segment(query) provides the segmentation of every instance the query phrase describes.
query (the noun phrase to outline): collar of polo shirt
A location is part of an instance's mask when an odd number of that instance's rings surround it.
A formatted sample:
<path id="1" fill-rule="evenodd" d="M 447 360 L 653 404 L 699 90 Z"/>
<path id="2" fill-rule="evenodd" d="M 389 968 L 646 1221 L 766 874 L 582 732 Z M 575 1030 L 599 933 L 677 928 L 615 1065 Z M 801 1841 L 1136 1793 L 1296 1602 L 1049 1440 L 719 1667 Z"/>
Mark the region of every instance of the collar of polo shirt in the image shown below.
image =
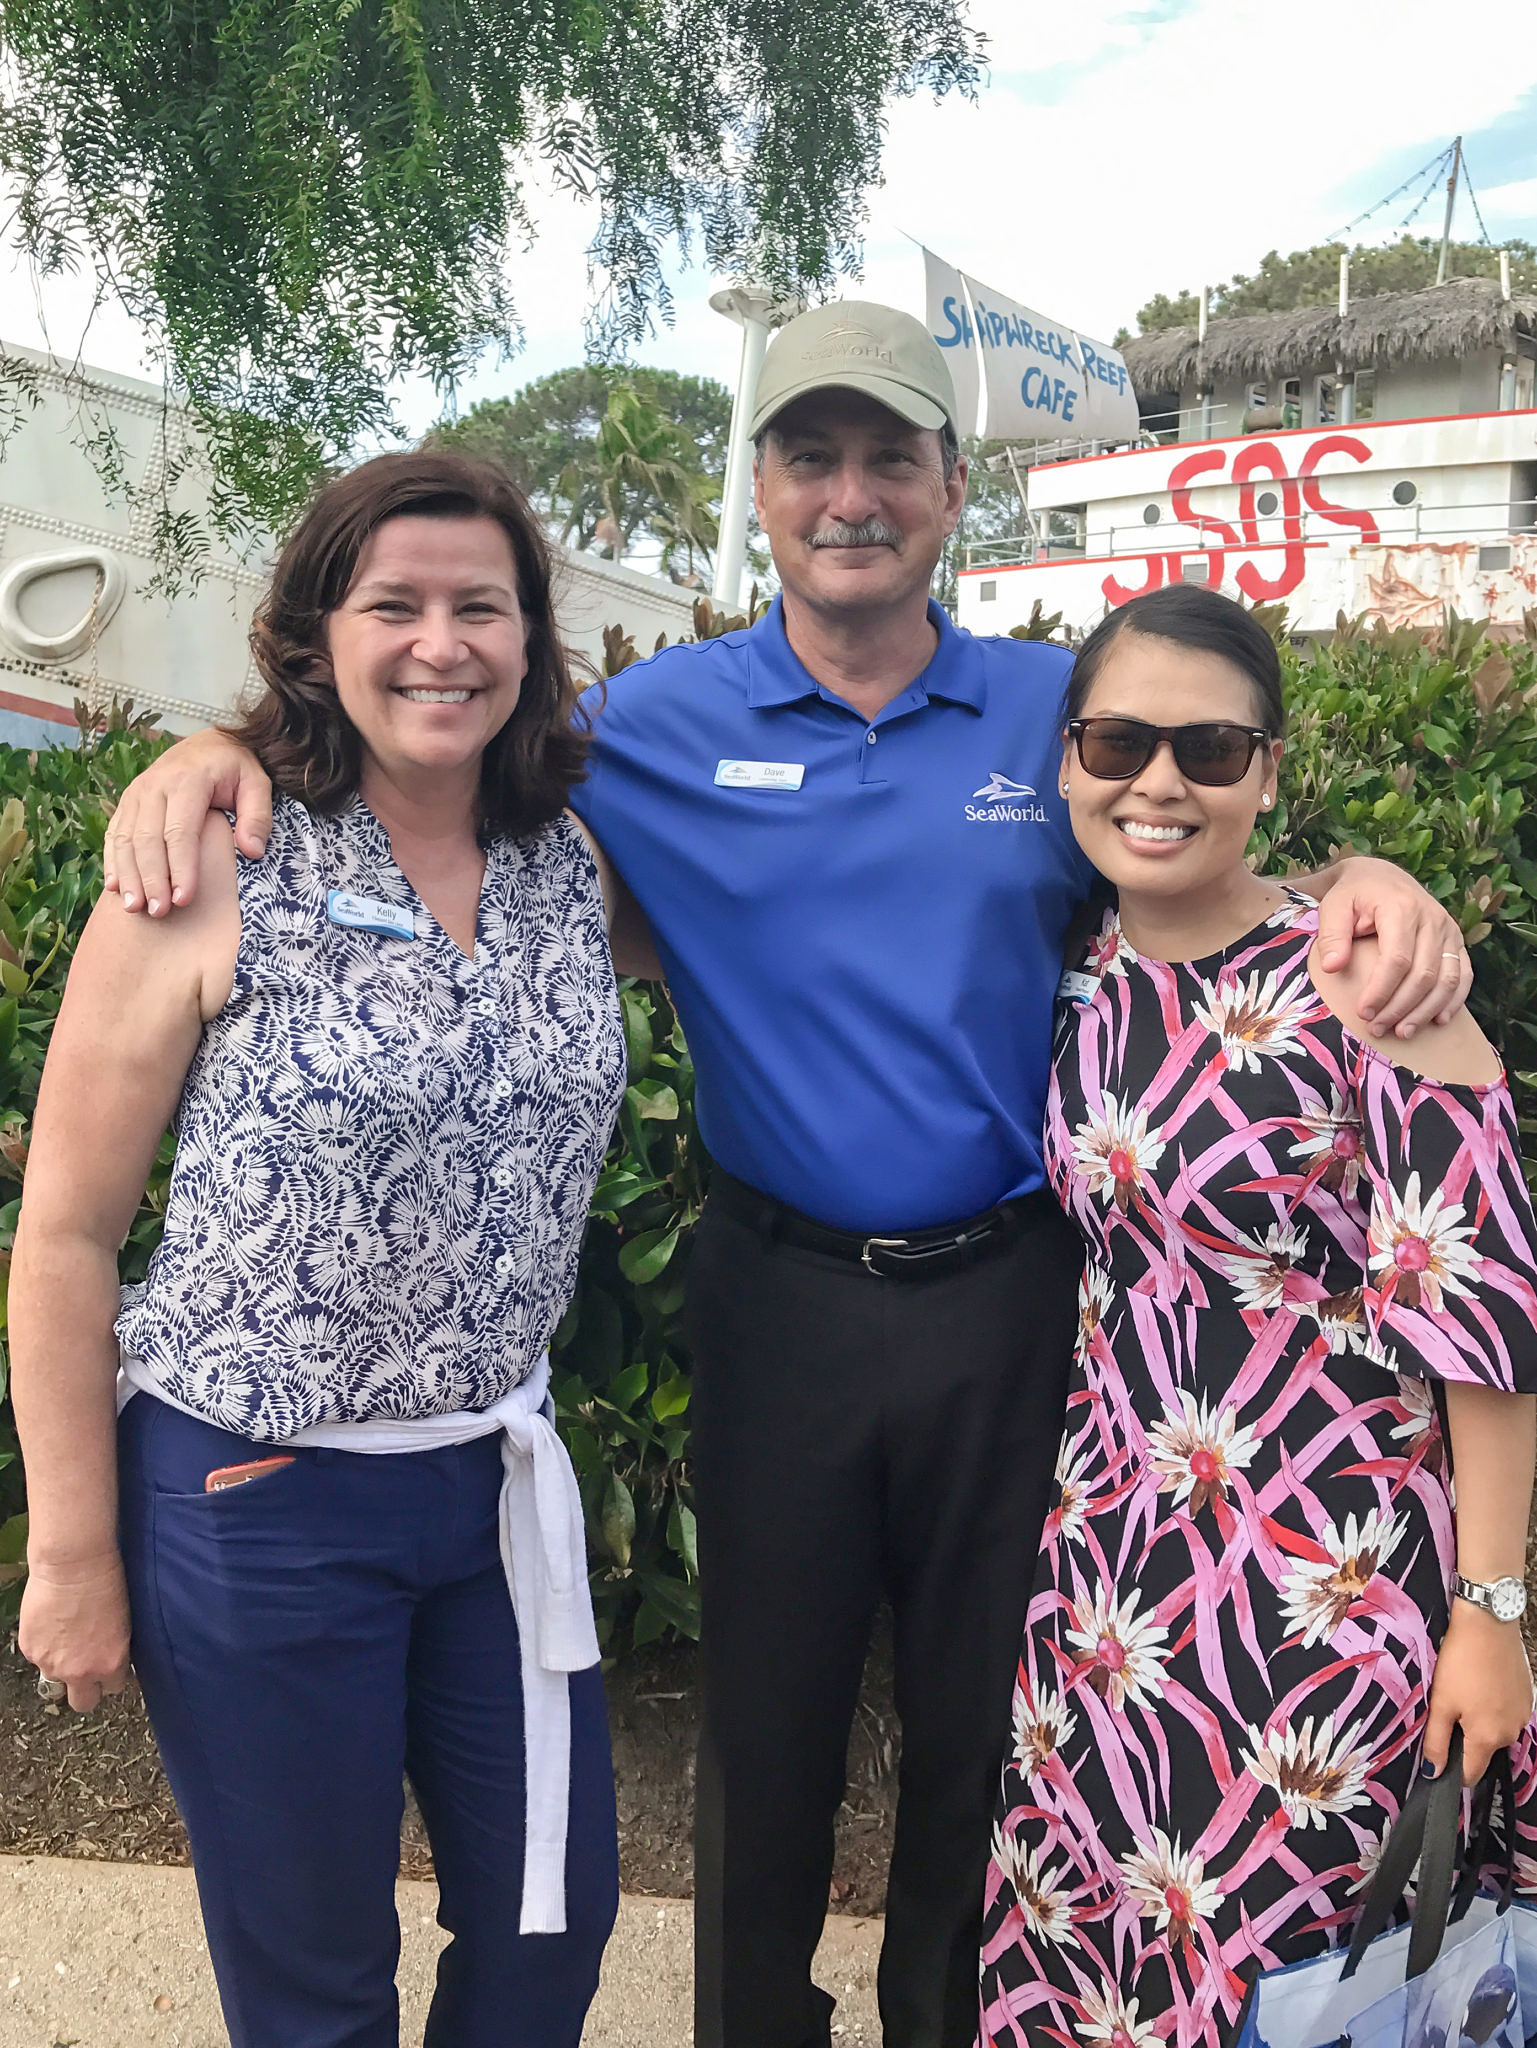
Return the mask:
<path id="1" fill-rule="evenodd" d="M 784 628 L 782 600 L 777 596 L 756 629 L 742 637 L 747 669 L 747 702 L 753 710 L 785 705 L 819 693 L 820 687 L 792 650 Z M 942 607 L 930 600 L 927 614 L 939 637 L 932 660 L 911 685 L 927 696 L 963 704 L 980 714 L 986 706 L 987 686 L 979 651 L 971 637 L 958 633 Z"/>

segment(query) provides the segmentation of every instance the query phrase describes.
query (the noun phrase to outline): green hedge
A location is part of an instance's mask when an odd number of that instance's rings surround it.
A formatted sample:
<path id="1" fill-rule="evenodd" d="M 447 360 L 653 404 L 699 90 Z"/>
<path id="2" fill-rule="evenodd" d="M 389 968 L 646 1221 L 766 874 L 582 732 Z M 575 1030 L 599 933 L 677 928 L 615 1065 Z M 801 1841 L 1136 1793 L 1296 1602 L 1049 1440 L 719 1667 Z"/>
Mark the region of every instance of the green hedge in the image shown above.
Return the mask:
<path id="1" fill-rule="evenodd" d="M 1483 624 L 1450 617 L 1441 633 L 1375 629 L 1342 618 L 1330 644 L 1283 648 L 1290 730 L 1276 810 L 1256 835 L 1256 865 L 1315 869 L 1337 853 L 1369 852 L 1399 863 L 1457 916 L 1471 949 L 1476 978 L 1470 1007 L 1506 1059 L 1524 1132 L 1529 1181 L 1537 1185 L 1537 882 L 1537 612 L 1527 612 L 1523 639 L 1491 644 Z M 1285 616 L 1261 613 L 1279 633 Z"/>
<path id="2" fill-rule="evenodd" d="M 0 1128 L 0 1273 L 8 1276 L 29 1128 L 48 1040 L 76 942 L 100 887 L 104 831 L 119 792 L 167 743 L 131 707 L 114 705 L 106 720 L 94 719 L 77 705 L 82 745 L 29 752 L 0 744 Z M 13 1610 L 24 1565 L 25 1524 L 22 1475 L 8 1396 L 8 1350 L 0 1336 L 0 1603 Z M 125 1278 L 141 1277 L 159 1235 L 172 1149 L 167 1139 L 119 1261 Z M 0 1333 L 5 1327 L 4 1292 L 0 1285 Z"/>
<path id="3" fill-rule="evenodd" d="M 1459 916 L 1479 971 L 1473 1006 L 1512 1068 L 1531 1167 L 1537 1165 L 1537 809 L 1527 801 L 1537 761 L 1537 616 L 1525 641 L 1495 647 L 1477 625 L 1451 620 L 1443 635 L 1371 632 L 1346 622 L 1329 646 L 1291 647 L 1272 613 L 1285 660 L 1292 727 L 1277 809 L 1257 837 L 1256 860 L 1277 869 L 1319 866 L 1339 851 L 1370 851 L 1400 862 Z M 669 1631 L 696 1634 L 698 1607 L 689 1464 L 689 1367 L 680 1318 L 684 1273 L 701 1198 L 701 1151 L 692 1117 L 692 1063 L 662 988 L 621 986 L 630 1077 L 619 1125 L 598 1185 L 577 1294 L 552 1343 L 555 1397 L 586 1505 L 599 1629 L 611 1654 Z M 101 841 L 113 796 L 164 742 L 132 727 L 90 734 L 80 749 L 32 755 L 0 746 L 0 1169 L 0 1257 L 7 1257 L 38 1074 L 74 941 L 99 883 Z M 4 1389 L 5 1358 L 0 1350 L 0 1520 L 0 1597 L 16 1598 L 23 1534 L 21 1477 Z M 125 1278 L 138 1276 L 158 1236 L 171 1154 L 167 1143 L 122 1255 Z M 632 643 L 615 630 L 607 649 L 610 673 L 636 657 Z M 699 605 L 695 626 L 702 638 L 739 624 Z"/>

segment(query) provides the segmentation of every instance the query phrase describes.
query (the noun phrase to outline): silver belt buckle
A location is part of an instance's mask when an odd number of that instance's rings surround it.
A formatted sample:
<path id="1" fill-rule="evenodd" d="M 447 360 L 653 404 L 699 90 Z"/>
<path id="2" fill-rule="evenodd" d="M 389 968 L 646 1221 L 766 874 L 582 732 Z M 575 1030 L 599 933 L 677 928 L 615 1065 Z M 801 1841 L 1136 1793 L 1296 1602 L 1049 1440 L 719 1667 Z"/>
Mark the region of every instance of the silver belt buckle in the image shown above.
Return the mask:
<path id="1" fill-rule="evenodd" d="M 904 1237 L 872 1237 L 865 1240 L 861 1253 L 861 1261 L 874 1277 L 886 1277 L 874 1263 L 871 1257 L 872 1249 L 904 1249 L 909 1247 L 910 1241 Z"/>

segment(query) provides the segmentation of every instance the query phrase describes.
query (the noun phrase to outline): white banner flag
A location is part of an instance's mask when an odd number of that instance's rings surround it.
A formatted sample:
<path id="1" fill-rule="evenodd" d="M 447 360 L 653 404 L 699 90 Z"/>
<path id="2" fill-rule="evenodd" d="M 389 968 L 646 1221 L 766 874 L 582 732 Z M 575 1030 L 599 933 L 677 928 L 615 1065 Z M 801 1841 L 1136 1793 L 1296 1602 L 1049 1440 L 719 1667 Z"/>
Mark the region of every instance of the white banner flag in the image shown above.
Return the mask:
<path id="1" fill-rule="evenodd" d="M 961 273 L 924 247 L 927 308 L 927 324 L 937 343 L 945 352 L 955 388 L 957 406 L 956 427 L 959 438 L 966 439 L 977 433 L 982 371 Z"/>
<path id="2" fill-rule="evenodd" d="M 987 393 L 985 432 L 988 438 L 1010 440 L 1100 439 L 1125 441 L 1137 438 L 1139 414 L 1124 360 L 1116 350 L 1078 335 L 1071 327 L 1030 310 L 969 276 L 962 278 L 974 318 L 975 341 Z"/>
<path id="3" fill-rule="evenodd" d="M 1085 372 L 1086 432 L 1092 438 L 1116 441 L 1136 441 L 1140 432 L 1140 413 L 1128 371 L 1119 349 L 1093 340 L 1079 332 L 1075 335 Z"/>
<path id="4" fill-rule="evenodd" d="M 972 305 L 987 394 L 985 432 L 989 439 L 1038 440 L 1080 437 L 1085 406 L 1085 387 L 1072 329 L 1040 315 L 968 276 L 965 281 Z"/>

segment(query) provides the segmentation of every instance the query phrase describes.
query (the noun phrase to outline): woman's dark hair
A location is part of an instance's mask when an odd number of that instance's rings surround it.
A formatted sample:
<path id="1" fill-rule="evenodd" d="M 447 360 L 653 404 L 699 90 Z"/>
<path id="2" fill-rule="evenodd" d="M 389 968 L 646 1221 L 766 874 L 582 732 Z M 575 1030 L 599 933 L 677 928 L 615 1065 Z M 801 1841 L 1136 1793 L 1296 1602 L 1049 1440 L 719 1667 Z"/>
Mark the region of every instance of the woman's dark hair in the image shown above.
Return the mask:
<path id="1" fill-rule="evenodd" d="M 1077 654 L 1065 691 L 1064 719 L 1078 718 L 1111 646 L 1122 633 L 1131 631 L 1225 658 L 1244 673 L 1254 687 L 1259 723 L 1271 738 L 1281 737 L 1285 722 L 1279 655 L 1274 640 L 1245 607 L 1207 588 L 1180 583 L 1135 598 L 1111 612 L 1092 631 Z"/>
<path id="2" fill-rule="evenodd" d="M 324 814 L 339 811 L 358 790 L 362 752 L 359 734 L 340 706 L 327 647 L 325 622 L 350 589 L 365 543 L 383 523 L 400 516 L 489 517 L 506 532 L 516 568 L 518 596 L 527 631 L 528 664 L 516 708 L 486 748 L 482 763 L 480 832 L 484 838 L 525 835 L 560 815 L 572 784 L 582 778 L 588 731 L 552 608 L 550 547 L 525 498 L 504 472 L 487 462 L 444 450 L 387 453 L 325 484 L 280 553 L 269 588 L 255 612 L 249 643 L 265 690 L 229 732 L 257 755 L 277 790 Z"/>

